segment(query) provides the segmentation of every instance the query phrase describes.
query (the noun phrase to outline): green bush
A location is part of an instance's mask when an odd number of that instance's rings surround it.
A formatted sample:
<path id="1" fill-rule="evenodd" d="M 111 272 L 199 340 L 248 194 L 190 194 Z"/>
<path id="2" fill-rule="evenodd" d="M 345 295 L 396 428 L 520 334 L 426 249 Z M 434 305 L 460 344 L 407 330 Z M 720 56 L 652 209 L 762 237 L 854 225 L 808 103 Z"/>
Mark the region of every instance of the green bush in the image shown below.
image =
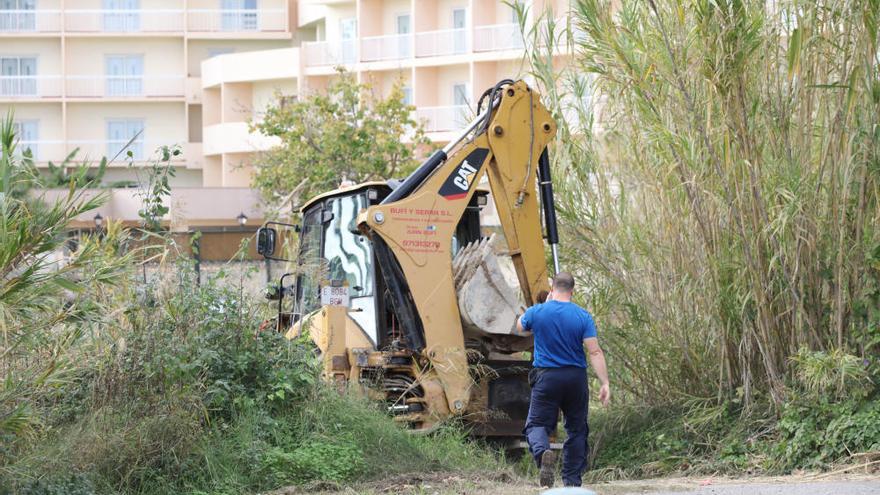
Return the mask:
<path id="1" fill-rule="evenodd" d="M 788 400 L 784 407 L 777 428 L 781 440 L 774 450 L 774 458 L 782 469 L 792 469 L 798 467 L 821 467 L 845 459 L 854 453 L 880 449 L 880 402 L 869 367 L 869 362 L 836 350 L 828 352 L 812 352 L 802 349 L 794 358 L 794 371 Z"/>
<path id="2" fill-rule="evenodd" d="M 92 482 L 87 476 L 80 474 L 74 474 L 62 477 L 51 477 L 43 479 L 36 479 L 23 484 L 16 493 L 20 495 L 96 495 L 97 493 Z"/>
<path id="3" fill-rule="evenodd" d="M 267 450 L 264 454 L 260 464 L 261 470 L 277 484 L 305 482 L 313 480 L 346 481 L 361 473 L 364 465 L 364 453 L 357 446 L 357 442 L 350 438 L 342 438 L 334 441 L 323 439 L 308 440 L 289 452 L 277 447 Z"/>
<path id="4" fill-rule="evenodd" d="M 844 460 L 854 453 L 880 450 L 880 399 L 865 401 L 854 399 L 836 403 L 808 398 L 800 398 L 786 405 L 778 426 L 780 441 L 774 454 L 781 468 L 790 469 L 805 467 L 820 468 L 837 461 Z"/>
<path id="5" fill-rule="evenodd" d="M 44 435 L 0 473 L 15 494 L 29 486 L 22 479 L 46 477 L 50 473 L 74 473 L 91 484 L 80 484 L 99 493 L 235 493 L 274 489 L 281 485 L 319 481 L 342 482 L 414 470 L 449 469 L 475 469 L 496 465 L 493 455 L 474 444 L 467 443 L 462 430 L 452 425 L 429 436 L 415 436 L 405 431 L 375 405 L 357 396 L 342 396 L 318 381 L 318 361 L 312 347 L 304 342 L 291 342 L 274 332 L 259 331 L 263 302 L 245 300 L 234 283 L 221 277 L 196 286 L 187 263 L 182 261 L 173 279 L 131 290 L 119 321 L 118 336 L 99 359 L 47 400 L 58 406 Z M 66 479 L 33 485 L 34 493 L 52 493 L 51 488 L 67 483 Z"/>

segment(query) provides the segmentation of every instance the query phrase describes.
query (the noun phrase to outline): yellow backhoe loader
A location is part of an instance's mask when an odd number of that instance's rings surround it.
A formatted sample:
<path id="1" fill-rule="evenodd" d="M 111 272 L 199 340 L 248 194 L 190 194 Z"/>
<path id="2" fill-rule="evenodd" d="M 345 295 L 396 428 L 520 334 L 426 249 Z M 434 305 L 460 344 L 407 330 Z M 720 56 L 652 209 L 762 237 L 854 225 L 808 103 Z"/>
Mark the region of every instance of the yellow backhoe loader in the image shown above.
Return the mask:
<path id="1" fill-rule="evenodd" d="M 354 385 L 384 403 L 391 414 L 415 429 L 428 429 L 449 417 L 462 416 L 479 436 L 518 438 L 528 410 L 528 353 L 533 341 L 516 333 L 515 318 L 549 286 L 544 238 L 549 243 L 556 272 L 558 238 L 547 146 L 556 133 L 556 125 L 536 92 L 521 81 L 505 80 L 484 92 L 477 109 L 478 115 L 457 138 L 431 156 L 403 181 L 370 182 L 337 189 L 313 198 L 302 207 L 301 226 L 269 223 L 258 231 L 258 253 L 275 260 L 280 227 L 296 228 L 300 237 L 297 273 L 284 275 L 274 292 L 279 304 L 278 329 L 292 339 L 305 331 L 320 351 L 324 377 L 342 387 Z M 293 300 L 291 311 L 284 311 L 285 295 Z M 285 287 L 285 279 L 295 277 L 295 282 Z M 487 219 L 495 218 L 495 233 Z"/>

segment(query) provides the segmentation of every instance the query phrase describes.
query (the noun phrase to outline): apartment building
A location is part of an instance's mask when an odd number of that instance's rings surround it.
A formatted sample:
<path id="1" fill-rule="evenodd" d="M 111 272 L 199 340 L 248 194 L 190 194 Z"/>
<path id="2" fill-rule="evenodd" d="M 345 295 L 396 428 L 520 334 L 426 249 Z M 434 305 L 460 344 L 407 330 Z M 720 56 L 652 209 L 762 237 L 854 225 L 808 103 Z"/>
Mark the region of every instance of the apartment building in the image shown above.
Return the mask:
<path id="1" fill-rule="evenodd" d="M 248 187 L 256 154 L 276 144 L 272 139 L 249 132 L 249 124 L 280 94 L 290 97 L 325 88 L 341 65 L 384 95 L 398 79 L 403 82 L 405 98 L 417 107 L 417 117 L 424 122 L 432 140 L 447 142 L 470 117 L 479 94 L 500 79 L 523 74 L 523 41 L 513 8 L 497 0 L 0 0 L 0 116 L 13 109 L 22 149 L 29 148 L 39 166 L 62 160 L 77 148 L 76 160 L 96 162 L 102 156 L 114 157 L 104 181 L 122 186 L 143 182 L 143 168 L 160 145 L 178 146 L 183 152 L 173 160 L 176 172 L 169 224 L 179 230 L 236 228 L 262 221 L 257 195 Z M 101 212 L 102 217 L 137 222 L 137 189 L 121 187 L 113 189 L 111 202 Z M 559 18 L 568 11 L 568 0 L 533 0 L 526 2 L 532 16 L 549 9 Z M 131 156 L 119 152 L 127 143 Z M 93 219 L 80 219 L 85 228 Z"/>
<path id="2" fill-rule="evenodd" d="M 431 140 L 439 144 L 447 142 L 472 118 L 476 101 L 484 90 L 504 78 L 523 76 L 527 71 L 524 59 L 524 40 L 515 9 L 502 0 L 299 0 L 296 4 L 296 29 L 299 45 L 288 51 L 270 51 L 222 55 L 203 62 L 204 142 L 206 184 L 217 185 L 243 184 L 247 179 L 255 152 L 273 145 L 273 140 L 247 133 L 247 121 L 257 118 L 280 86 L 283 94 L 296 95 L 325 89 L 341 66 L 385 97 L 395 82 L 401 81 L 406 101 L 417 107 L 416 118 L 423 122 Z M 525 0 L 527 26 L 549 17 L 564 21 L 569 9 L 569 0 Z M 568 55 L 559 52 L 554 63 L 564 65 Z"/>
<path id="3" fill-rule="evenodd" d="M 61 162 L 76 149 L 75 161 L 97 163 L 102 156 L 115 157 L 104 176 L 105 183 L 123 186 L 113 190 L 110 203 L 100 211 L 102 217 L 137 222 L 137 189 L 123 187 L 144 181 L 143 165 L 149 162 L 158 146 L 178 146 L 182 152 L 173 160 L 175 199 L 168 221 L 176 220 L 178 228 L 239 226 L 241 213 L 257 222 L 260 216 L 256 194 L 244 185 L 221 191 L 203 187 L 202 115 L 201 62 L 219 54 L 291 47 L 295 39 L 295 11 L 288 0 L 0 0 L 0 116 L 14 111 L 14 124 L 20 136 L 19 150 L 30 149 L 38 166 Z M 130 157 L 119 152 L 131 140 Z M 91 219 L 83 219 L 83 227 L 93 223 Z"/>
<path id="4" fill-rule="evenodd" d="M 302 42 L 303 71 L 302 75 L 303 89 L 321 88 L 333 74 L 334 68 L 341 65 L 356 73 L 361 81 L 369 82 L 381 91 L 387 91 L 395 80 L 404 80 L 406 98 L 418 108 L 417 113 L 434 141 L 447 141 L 472 115 L 473 105 L 484 90 L 504 78 L 521 76 L 527 71 L 523 59 L 524 42 L 515 9 L 501 0 L 360 0 L 356 1 L 323 1 L 303 2 L 298 20 L 300 30 L 313 32 L 315 40 Z M 530 15 L 527 23 L 534 22 L 538 15 L 549 9 L 557 19 L 568 12 L 568 0 L 533 0 L 524 2 Z"/>

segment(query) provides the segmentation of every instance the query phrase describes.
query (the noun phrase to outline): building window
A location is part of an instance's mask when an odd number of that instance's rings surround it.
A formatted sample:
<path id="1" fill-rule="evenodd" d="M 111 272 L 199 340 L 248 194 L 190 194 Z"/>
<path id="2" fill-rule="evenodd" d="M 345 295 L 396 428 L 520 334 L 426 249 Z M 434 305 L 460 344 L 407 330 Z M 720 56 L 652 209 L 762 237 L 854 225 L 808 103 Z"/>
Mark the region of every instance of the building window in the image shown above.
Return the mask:
<path id="1" fill-rule="evenodd" d="M 456 106 L 467 106 L 469 101 L 468 92 L 468 83 L 457 83 L 453 85 L 453 104 Z"/>
<path id="2" fill-rule="evenodd" d="M 128 151 L 131 151 L 131 158 L 135 160 L 144 160 L 144 121 L 140 119 L 112 119 L 107 121 L 107 141 L 108 145 L 107 154 L 108 161 L 118 156 L 123 157 L 128 156 Z"/>
<path id="3" fill-rule="evenodd" d="M 144 91 L 143 84 L 143 76 L 144 68 L 143 55 L 107 55 L 105 59 L 106 73 L 106 92 L 107 96 L 136 96 L 143 95 Z"/>
<path id="4" fill-rule="evenodd" d="M 461 128 L 467 125 L 468 121 L 467 116 L 469 101 L 469 91 L 467 83 L 458 83 L 453 85 L 453 103 L 454 107 L 453 112 L 453 117 L 455 128 Z"/>
<path id="5" fill-rule="evenodd" d="M 222 18 L 222 29 L 225 31 L 253 31 L 258 30 L 259 24 L 258 19 L 257 0 L 221 0 Z"/>
<path id="6" fill-rule="evenodd" d="M 459 54 L 467 51 L 467 32 L 466 28 L 467 16 L 467 10 L 464 8 L 456 8 L 452 10 L 453 47 L 454 53 Z"/>
<path id="7" fill-rule="evenodd" d="M 216 47 L 208 49 L 208 58 L 212 58 L 221 55 L 227 54 L 234 53 L 234 48 L 228 47 Z"/>
<path id="8" fill-rule="evenodd" d="M 4 56 L 0 58 L 0 95 L 5 96 L 37 96 L 37 57 Z"/>
<path id="9" fill-rule="evenodd" d="M 341 63 L 354 63 L 356 60 L 356 49 L 357 23 L 355 18 L 340 19 L 341 54 Z"/>
<path id="10" fill-rule="evenodd" d="M 405 105 L 413 105 L 413 90 L 411 86 L 402 86 L 403 99 L 402 100 Z"/>
<path id="11" fill-rule="evenodd" d="M 298 97 L 295 95 L 284 95 L 279 97 L 278 104 L 279 108 L 283 109 L 288 107 L 294 104 L 298 101 Z"/>
<path id="12" fill-rule="evenodd" d="M 398 36 L 398 58 L 409 58 L 411 55 L 411 43 L 412 37 L 407 35 L 412 33 L 411 26 L 411 17 L 410 13 L 405 13 L 396 15 L 396 28 Z"/>
<path id="13" fill-rule="evenodd" d="M 36 31 L 36 0 L 0 0 L 0 31 Z"/>
<path id="14" fill-rule="evenodd" d="M 104 31 L 110 31 L 121 32 L 136 31 L 140 30 L 140 0 L 103 0 L 104 18 L 103 16 Z"/>
<path id="15" fill-rule="evenodd" d="M 16 137 L 16 154 L 22 156 L 28 150 L 35 161 L 38 157 L 39 125 L 39 120 L 18 120 L 13 122 L 13 131 Z"/>

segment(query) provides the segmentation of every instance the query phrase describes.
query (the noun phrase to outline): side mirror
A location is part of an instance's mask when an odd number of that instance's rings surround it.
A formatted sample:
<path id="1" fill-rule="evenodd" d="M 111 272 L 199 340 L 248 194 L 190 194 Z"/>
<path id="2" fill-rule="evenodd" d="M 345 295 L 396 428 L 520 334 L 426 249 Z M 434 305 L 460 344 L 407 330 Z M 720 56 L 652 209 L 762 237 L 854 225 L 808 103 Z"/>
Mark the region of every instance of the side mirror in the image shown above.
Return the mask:
<path id="1" fill-rule="evenodd" d="M 278 285 L 273 284 L 266 287 L 264 294 L 265 299 L 270 300 L 279 300 L 283 298 L 284 292 L 282 288 Z"/>
<path id="2" fill-rule="evenodd" d="M 275 248 L 277 232 L 274 228 L 268 227 L 261 227 L 257 233 L 257 253 L 265 257 L 271 257 L 275 252 Z"/>

